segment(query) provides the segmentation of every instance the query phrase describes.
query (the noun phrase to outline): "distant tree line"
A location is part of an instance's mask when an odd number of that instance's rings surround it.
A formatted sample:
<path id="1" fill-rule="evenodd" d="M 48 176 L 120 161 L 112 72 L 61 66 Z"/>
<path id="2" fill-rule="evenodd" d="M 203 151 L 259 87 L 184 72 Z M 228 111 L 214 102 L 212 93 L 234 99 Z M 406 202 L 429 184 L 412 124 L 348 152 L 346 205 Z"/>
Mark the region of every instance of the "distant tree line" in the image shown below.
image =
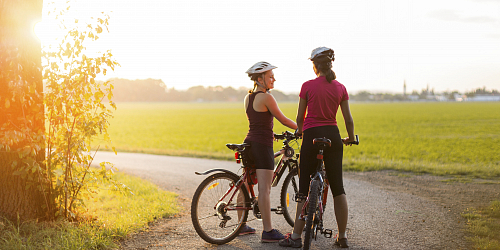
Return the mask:
<path id="1" fill-rule="evenodd" d="M 111 80 L 114 85 L 114 95 L 113 100 L 119 102 L 229 102 L 238 102 L 242 101 L 250 88 L 241 87 L 237 89 L 230 87 L 214 86 L 216 87 L 195 86 L 185 90 L 177 90 L 174 88 L 167 88 L 166 84 L 160 79 L 148 79 L 134 80 L 115 78 Z M 499 90 L 488 90 L 484 87 L 465 93 L 461 93 L 458 91 L 448 91 L 437 93 L 428 87 L 419 92 L 415 90 L 408 94 L 400 93 L 374 93 L 367 91 L 362 91 L 355 93 L 350 93 L 350 100 L 357 101 L 382 102 L 413 101 L 455 101 L 459 98 L 466 97 L 473 97 L 479 95 L 500 95 Z M 281 102 L 285 101 L 298 102 L 298 94 L 286 94 L 278 90 L 272 90 L 272 93 L 276 100 Z"/>
<path id="2" fill-rule="evenodd" d="M 414 89 L 410 94 L 394 93 L 396 94 L 388 93 L 373 93 L 366 91 L 361 91 L 355 94 L 350 94 L 350 100 L 359 101 L 389 102 L 396 101 L 455 101 L 480 95 L 500 96 L 499 91 L 494 89 L 492 90 L 488 90 L 484 87 L 469 92 L 461 93 L 455 90 L 453 91 L 446 91 L 438 93 L 433 90 L 435 89 L 423 89 L 419 92 Z"/>
<path id="3" fill-rule="evenodd" d="M 113 100 L 117 102 L 226 102 L 228 101 L 241 102 L 248 93 L 249 88 L 242 87 L 237 89 L 230 87 L 215 86 L 215 87 L 194 86 L 186 90 L 177 90 L 174 88 L 167 88 L 166 84 L 161 79 L 147 79 L 133 80 L 117 78 L 111 79 L 114 86 L 113 95 Z M 277 101 L 298 101 L 298 94 L 286 94 L 278 90 L 272 90 L 273 95 Z"/>

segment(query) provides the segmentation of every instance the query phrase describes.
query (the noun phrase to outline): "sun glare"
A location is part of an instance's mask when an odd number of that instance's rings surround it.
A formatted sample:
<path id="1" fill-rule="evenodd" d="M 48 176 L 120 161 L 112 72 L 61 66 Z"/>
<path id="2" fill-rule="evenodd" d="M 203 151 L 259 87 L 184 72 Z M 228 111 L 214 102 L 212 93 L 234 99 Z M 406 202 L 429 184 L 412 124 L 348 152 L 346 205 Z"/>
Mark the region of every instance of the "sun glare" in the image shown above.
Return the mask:
<path id="1" fill-rule="evenodd" d="M 43 45 L 49 45 L 54 44 L 57 40 L 57 33 L 58 27 L 49 22 L 44 20 L 36 23 L 35 24 L 33 28 L 34 33 Z"/>

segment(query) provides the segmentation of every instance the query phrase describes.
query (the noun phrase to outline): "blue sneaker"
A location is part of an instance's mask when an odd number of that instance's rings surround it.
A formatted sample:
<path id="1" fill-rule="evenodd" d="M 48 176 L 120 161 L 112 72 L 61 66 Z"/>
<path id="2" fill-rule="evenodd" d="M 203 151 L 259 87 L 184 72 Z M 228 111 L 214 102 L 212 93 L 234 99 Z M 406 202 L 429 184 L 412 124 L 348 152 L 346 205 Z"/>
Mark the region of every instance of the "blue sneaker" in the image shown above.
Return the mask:
<path id="1" fill-rule="evenodd" d="M 294 240 L 291 236 L 293 234 L 289 233 L 285 235 L 285 238 L 279 241 L 279 245 L 284 247 L 301 248 L 302 246 L 302 242 L 301 238 L 298 238 Z"/>
<path id="2" fill-rule="evenodd" d="M 275 229 L 273 229 L 269 232 L 263 231 L 261 241 L 264 242 L 277 242 L 280 240 L 285 238 L 285 236 L 277 230 Z"/>
<path id="3" fill-rule="evenodd" d="M 256 232 L 257 231 L 253 228 L 252 228 L 245 224 L 241 230 L 239 234 L 240 235 L 255 234 Z"/>

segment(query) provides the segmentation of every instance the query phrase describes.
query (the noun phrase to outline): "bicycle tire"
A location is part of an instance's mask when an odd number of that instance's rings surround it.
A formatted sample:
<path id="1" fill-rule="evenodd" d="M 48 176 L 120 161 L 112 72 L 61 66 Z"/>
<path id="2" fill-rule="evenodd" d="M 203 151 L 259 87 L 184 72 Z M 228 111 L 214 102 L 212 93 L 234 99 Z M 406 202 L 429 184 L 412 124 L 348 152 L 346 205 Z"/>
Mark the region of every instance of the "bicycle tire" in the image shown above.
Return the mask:
<path id="1" fill-rule="evenodd" d="M 313 180 L 310 185 L 310 192 L 308 197 L 308 201 L 309 203 L 307 209 L 307 214 L 305 230 L 304 243 L 303 249 L 306 250 L 310 249 L 310 246 L 314 236 L 315 232 L 314 232 L 316 227 L 314 225 L 315 215 L 319 205 L 318 200 L 320 188 L 320 184 L 318 180 Z"/>
<path id="2" fill-rule="evenodd" d="M 284 180 L 280 195 L 280 200 L 281 206 L 283 210 L 283 215 L 285 219 L 291 227 L 294 227 L 295 218 L 296 214 L 296 202 L 292 202 L 299 189 L 298 173 L 297 166 L 289 172 Z M 294 164 L 296 163 L 291 163 Z"/>
<path id="3" fill-rule="evenodd" d="M 231 191 L 220 203 L 219 199 L 226 193 L 230 186 L 237 182 L 241 178 L 234 174 L 225 172 L 214 174 L 206 178 L 198 187 L 193 196 L 191 207 L 191 218 L 194 227 L 199 236 L 207 242 L 214 244 L 224 244 L 229 242 L 236 237 L 247 220 L 249 210 L 225 210 L 224 207 L 236 207 L 237 197 L 241 194 L 244 199 L 243 204 L 246 207 L 250 207 L 250 199 L 245 185 L 242 185 L 238 192 L 234 197 L 232 202 L 228 205 L 228 201 L 235 191 Z M 239 217 L 238 213 L 241 213 Z M 230 223 L 236 220 L 236 222 Z"/>

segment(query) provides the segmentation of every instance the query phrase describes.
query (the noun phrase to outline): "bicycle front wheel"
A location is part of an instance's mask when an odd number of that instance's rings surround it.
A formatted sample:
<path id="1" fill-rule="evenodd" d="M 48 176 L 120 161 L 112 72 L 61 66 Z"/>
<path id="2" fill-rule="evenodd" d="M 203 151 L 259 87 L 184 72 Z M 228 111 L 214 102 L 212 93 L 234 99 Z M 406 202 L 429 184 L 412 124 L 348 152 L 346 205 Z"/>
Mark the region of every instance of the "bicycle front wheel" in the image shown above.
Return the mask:
<path id="1" fill-rule="evenodd" d="M 303 249 L 306 250 L 310 249 L 310 246 L 316 232 L 317 225 L 317 221 L 316 214 L 319 209 L 319 202 L 320 182 L 317 180 L 313 180 L 310 186 L 310 190 L 308 198 L 307 216 L 306 220 L 304 244 Z"/>
<path id="2" fill-rule="evenodd" d="M 236 174 L 226 173 L 216 173 L 206 178 L 198 187 L 193 197 L 191 207 L 191 217 L 193 225 L 198 235 L 206 241 L 213 244 L 224 244 L 230 242 L 238 235 L 248 216 L 248 209 L 244 209 L 250 206 L 250 200 L 247 189 L 244 184 L 235 194 L 236 188 L 234 184 L 240 179 Z M 227 192 L 232 188 L 231 192 Z"/>
<path id="3" fill-rule="evenodd" d="M 295 197 L 298 193 L 299 189 L 299 184 L 298 171 L 296 166 L 288 174 L 284 180 L 280 195 L 281 205 L 283 212 L 284 217 L 288 224 L 293 227 L 294 225 L 296 214 L 296 206 Z"/>

